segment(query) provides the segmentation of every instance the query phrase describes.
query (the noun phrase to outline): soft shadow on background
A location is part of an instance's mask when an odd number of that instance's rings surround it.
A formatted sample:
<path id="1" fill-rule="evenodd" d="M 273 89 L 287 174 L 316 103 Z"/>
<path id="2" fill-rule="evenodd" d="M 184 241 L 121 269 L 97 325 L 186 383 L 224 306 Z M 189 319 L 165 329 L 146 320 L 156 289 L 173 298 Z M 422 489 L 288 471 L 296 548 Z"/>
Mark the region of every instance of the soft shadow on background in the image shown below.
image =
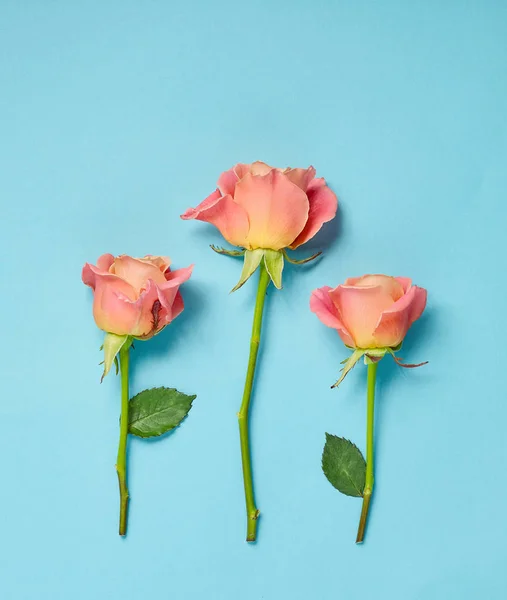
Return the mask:
<path id="1" fill-rule="evenodd" d="M 184 311 L 157 335 L 147 341 L 134 341 L 134 348 L 131 353 L 131 365 L 130 370 L 131 378 L 135 380 L 138 369 L 142 369 L 145 363 L 149 363 L 155 358 L 162 358 L 166 361 L 169 369 L 171 364 L 171 355 L 180 348 L 185 339 L 194 334 L 198 330 L 203 317 L 203 309 L 205 301 L 205 290 L 201 289 L 190 279 L 180 290 L 184 298 Z"/>
<path id="2" fill-rule="evenodd" d="M 285 260 L 282 280 L 283 290 L 288 293 L 295 293 L 297 290 L 297 281 L 300 271 L 306 272 L 318 268 L 320 261 L 324 260 L 333 251 L 339 252 L 340 240 L 340 236 L 344 226 L 344 211 L 340 205 L 340 199 L 336 217 L 331 222 L 325 223 L 319 232 L 306 243 L 294 250 L 287 250 L 290 257 L 296 260 L 300 260 L 308 257 L 317 252 L 322 252 L 322 254 L 312 261 L 303 265 L 294 265 Z"/>

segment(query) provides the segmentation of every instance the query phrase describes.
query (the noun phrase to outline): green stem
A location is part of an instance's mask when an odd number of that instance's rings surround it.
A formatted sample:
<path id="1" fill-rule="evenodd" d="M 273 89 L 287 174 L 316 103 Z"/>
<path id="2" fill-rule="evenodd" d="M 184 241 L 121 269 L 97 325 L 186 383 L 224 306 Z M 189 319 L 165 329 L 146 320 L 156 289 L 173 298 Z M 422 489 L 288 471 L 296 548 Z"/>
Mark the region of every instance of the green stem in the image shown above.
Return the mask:
<path id="1" fill-rule="evenodd" d="M 257 522 L 259 511 L 256 507 L 254 497 L 249 439 L 249 409 L 260 339 L 264 304 L 266 292 L 270 279 L 263 262 L 261 262 L 259 279 L 253 323 L 248 366 L 242 402 L 238 415 L 242 463 L 247 519 L 247 542 L 252 542 L 256 540 Z"/>
<path id="2" fill-rule="evenodd" d="M 126 461 L 128 429 L 129 389 L 129 346 L 124 346 L 120 351 L 121 389 L 121 407 L 120 430 L 120 436 L 116 468 L 118 476 L 120 496 L 120 510 L 119 535 L 125 536 L 127 529 L 127 519 L 129 495 L 127 484 L 127 468 Z"/>
<path id="3" fill-rule="evenodd" d="M 366 443 L 366 469 L 365 486 L 363 494 L 363 502 L 359 526 L 356 541 L 356 543 L 363 543 L 367 521 L 370 502 L 373 490 L 374 478 L 374 404 L 376 375 L 378 362 L 368 363 L 367 378 L 367 420 Z"/>

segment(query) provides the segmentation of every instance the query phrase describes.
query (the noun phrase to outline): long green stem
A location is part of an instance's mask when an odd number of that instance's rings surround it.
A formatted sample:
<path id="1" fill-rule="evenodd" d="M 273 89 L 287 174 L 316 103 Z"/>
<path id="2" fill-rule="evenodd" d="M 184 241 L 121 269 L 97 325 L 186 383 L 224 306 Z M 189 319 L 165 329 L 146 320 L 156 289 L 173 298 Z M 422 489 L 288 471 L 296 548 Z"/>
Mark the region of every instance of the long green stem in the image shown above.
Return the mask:
<path id="1" fill-rule="evenodd" d="M 120 430 L 120 436 L 116 468 L 118 476 L 120 496 L 120 510 L 119 535 L 125 536 L 127 529 L 127 519 L 129 495 L 127 484 L 127 466 L 126 462 L 127 454 L 128 423 L 129 395 L 129 347 L 120 349 L 121 391 L 121 407 Z"/>
<path id="2" fill-rule="evenodd" d="M 266 292 L 270 279 L 263 262 L 260 266 L 260 271 L 251 338 L 249 360 L 242 402 L 238 415 L 244 485 L 247 519 L 247 542 L 252 542 L 256 540 L 257 522 L 259 511 L 256 507 L 254 497 L 249 436 L 249 409 L 260 339 L 264 304 Z"/>
<path id="3" fill-rule="evenodd" d="M 374 404 L 376 376 L 378 362 L 368 363 L 367 376 L 367 420 L 366 443 L 366 469 L 365 486 L 363 494 L 363 502 L 359 526 L 356 541 L 356 543 L 363 543 L 367 521 L 370 502 L 373 490 L 374 478 Z"/>

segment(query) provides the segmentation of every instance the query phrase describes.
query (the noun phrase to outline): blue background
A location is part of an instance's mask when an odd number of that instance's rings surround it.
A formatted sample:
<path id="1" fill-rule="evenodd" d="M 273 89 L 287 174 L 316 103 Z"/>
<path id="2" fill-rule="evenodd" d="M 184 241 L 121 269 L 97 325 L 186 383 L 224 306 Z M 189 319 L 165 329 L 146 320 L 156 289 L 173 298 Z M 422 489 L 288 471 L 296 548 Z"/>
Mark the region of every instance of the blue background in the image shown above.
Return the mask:
<path id="1" fill-rule="evenodd" d="M 505 239 L 506 207 L 507 3 L 500 1 L 260 1 L 253 3 L 217 1 L 0 2 L 0 92 L 2 381 L 0 452 L 0 594 L 7 599 L 166 598 L 224 600 L 370 598 L 396 600 L 500 599 L 506 596 L 507 408 L 504 383 L 506 326 Z M 255 291 L 254 281 L 230 296 L 241 262 L 214 254 L 207 245 L 222 240 L 211 226 L 178 218 L 212 191 L 219 173 L 237 162 L 259 159 L 280 166 L 315 166 L 340 196 L 339 218 L 298 255 L 324 247 L 324 258 L 309 268 L 286 268 L 283 292 L 270 291 L 252 416 L 253 456 L 258 505 L 262 512 L 258 544 L 247 546 L 236 415 L 243 387 Z M 135 348 L 131 392 L 155 385 L 169 385 L 199 396 L 182 428 L 154 443 L 131 439 L 129 458 L 132 499 L 128 539 L 117 536 L 118 492 L 114 467 L 118 437 L 119 380 L 112 375 L 100 386 L 100 334 L 91 317 L 91 293 L 80 281 L 81 266 L 104 252 L 170 254 L 176 267 L 196 263 L 193 279 L 182 288 L 187 310 L 158 339 Z M 409 276 L 429 290 L 428 310 L 410 332 L 402 355 L 408 361 L 430 360 L 428 367 L 406 372 L 385 359 L 379 367 L 376 490 L 366 544 L 354 545 L 361 503 L 336 492 L 319 470 L 325 431 L 349 437 L 364 449 L 365 367 L 357 367 L 339 390 L 329 390 L 347 353 L 335 333 L 321 324 L 308 308 L 310 290 L 368 272 Z"/>

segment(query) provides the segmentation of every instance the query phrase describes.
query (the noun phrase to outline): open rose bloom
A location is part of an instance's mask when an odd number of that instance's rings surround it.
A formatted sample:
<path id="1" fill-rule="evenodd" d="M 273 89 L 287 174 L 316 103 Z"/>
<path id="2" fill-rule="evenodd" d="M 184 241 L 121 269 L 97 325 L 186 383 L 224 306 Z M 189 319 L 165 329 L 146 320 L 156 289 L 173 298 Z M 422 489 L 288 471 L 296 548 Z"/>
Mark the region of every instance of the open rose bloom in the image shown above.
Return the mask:
<path id="1" fill-rule="evenodd" d="M 97 326 L 107 333 L 104 339 L 104 377 L 109 371 L 113 362 L 121 348 L 129 346 L 133 338 L 147 340 L 157 334 L 183 311 L 184 305 L 179 289 L 180 285 L 190 278 L 193 266 L 171 271 L 169 258 L 149 255 L 142 258 L 135 258 L 125 255 L 114 257 L 110 254 L 104 254 L 97 261 L 97 265 L 85 264 L 82 273 L 82 281 L 93 289 L 93 314 Z"/>
<path id="2" fill-rule="evenodd" d="M 340 337 L 347 346 L 356 349 L 354 364 L 363 355 L 375 360 L 382 358 L 386 352 L 390 353 L 401 366 L 416 366 L 403 364 L 400 359 L 394 356 L 394 352 L 402 343 L 409 328 L 422 314 L 426 305 L 427 293 L 425 289 L 412 285 L 411 279 L 400 277 L 392 277 L 384 275 L 365 275 L 361 277 L 347 279 L 345 283 L 334 288 L 326 286 L 313 291 L 310 301 L 310 308 L 324 324 L 337 330 Z"/>
<path id="3" fill-rule="evenodd" d="M 342 284 L 333 289 L 326 286 L 315 290 L 312 294 L 310 303 L 311 309 L 325 325 L 336 329 L 344 343 L 348 346 L 356 348 L 372 348 L 395 347 L 402 342 L 409 328 L 421 315 L 425 307 L 427 294 L 425 289 L 412 285 L 411 280 L 407 278 L 393 277 L 382 275 L 366 275 L 358 278 L 349 278 Z"/>
<path id="4" fill-rule="evenodd" d="M 337 210 L 337 198 L 327 185 L 324 179 L 315 177 L 316 172 L 314 167 L 277 169 L 258 161 L 251 164 L 237 164 L 231 169 L 221 174 L 218 180 L 218 188 L 196 208 L 190 208 L 182 215 L 182 219 L 195 219 L 208 222 L 216 226 L 229 243 L 250 250 L 260 248 L 279 250 L 287 247 L 294 249 L 308 241 L 321 229 L 322 225 L 334 217 Z"/>
<path id="5" fill-rule="evenodd" d="M 86 263 L 82 272 L 82 281 L 94 290 L 93 313 L 97 326 L 106 332 L 122 335 L 127 335 L 142 339 L 149 339 L 159 332 L 183 311 L 184 305 L 179 289 L 180 285 L 189 279 L 192 271 L 192 266 L 174 271 L 170 270 L 170 259 L 166 257 L 150 256 L 135 258 L 125 255 L 115 258 L 110 254 L 104 254 L 98 260 L 96 266 Z"/>
<path id="6" fill-rule="evenodd" d="M 220 175 L 217 189 L 198 206 L 187 210 L 181 217 L 186 220 L 195 219 L 213 224 L 230 244 L 244 248 L 246 252 L 245 265 L 249 257 L 248 252 L 256 253 L 251 257 L 251 264 L 246 266 L 244 283 L 257 267 L 264 256 L 276 263 L 271 265 L 270 273 L 274 270 L 284 268 L 281 254 L 286 248 L 295 249 L 309 240 L 320 230 L 323 224 L 334 218 L 337 210 L 337 199 L 322 177 L 317 179 L 314 167 L 277 169 L 258 161 L 251 164 L 238 164 Z M 272 276 L 275 286 L 278 277 Z M 280 256 L 275 256 L 272 252 L 280 252 Z"/>

